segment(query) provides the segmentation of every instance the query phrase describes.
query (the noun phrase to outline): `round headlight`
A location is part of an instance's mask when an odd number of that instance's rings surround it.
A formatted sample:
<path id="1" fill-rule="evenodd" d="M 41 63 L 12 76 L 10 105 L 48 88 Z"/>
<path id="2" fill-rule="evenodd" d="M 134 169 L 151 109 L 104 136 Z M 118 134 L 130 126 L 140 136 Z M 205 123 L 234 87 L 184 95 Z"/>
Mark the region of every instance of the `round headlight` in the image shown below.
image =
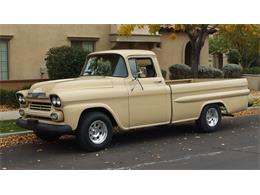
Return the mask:
<path id="1" fill-rule="evenodd" d="M 20 104 L 25 104 L 26 102 L 24 96 L 22 94 L 18 94 L 17 97 Z"/>
<path id="2" fill-rule="evenodd" d="M 53 97 L 52 96 L 51 101 L 54 106 L 56 106 L 56 102 L 57 103 L 56 97 Z"/>
<path id="3" fill-rule="evenodd" d="M 61 101 L 59 97 L 57 97 L 56 100 L 56 104 L 57 106 L 61 106 Z"/>
<path id="4" fill-rule="evenodd" d="M 50 98 L 52 105 L 56 107 L 60 107 L 61 105 L 61 101 L 59 97 L 55 95 L 51 95 L 53 96 L 50 96 Z"/>

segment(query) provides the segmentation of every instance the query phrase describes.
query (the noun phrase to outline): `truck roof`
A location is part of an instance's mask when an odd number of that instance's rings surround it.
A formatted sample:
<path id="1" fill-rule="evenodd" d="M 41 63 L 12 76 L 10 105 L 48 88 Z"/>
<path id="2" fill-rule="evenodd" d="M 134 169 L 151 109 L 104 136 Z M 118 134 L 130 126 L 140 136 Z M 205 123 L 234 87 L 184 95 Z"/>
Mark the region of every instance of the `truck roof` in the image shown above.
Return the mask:
<path id="1" fill-rule="evenodd" d="M 133 55 L 155 55 L 155 53 L 151 51 L 147 50 L 143 50 L 131 49 L 122 49 L 120 50 L 109 50 L 101 51 L 90 53 L 90 55 L 100 54 L 104 54 L 109 53 L 119 54 L 125 57 Z"/>

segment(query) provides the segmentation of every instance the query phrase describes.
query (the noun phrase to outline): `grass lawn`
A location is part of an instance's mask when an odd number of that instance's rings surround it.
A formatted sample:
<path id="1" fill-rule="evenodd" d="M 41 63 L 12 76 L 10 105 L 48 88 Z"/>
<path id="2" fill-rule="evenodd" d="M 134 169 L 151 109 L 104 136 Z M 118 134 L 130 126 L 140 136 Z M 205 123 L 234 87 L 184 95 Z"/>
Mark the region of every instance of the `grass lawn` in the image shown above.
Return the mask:
<path id="1" fill-rule="evenodd" d="M 16 120 L 7 120 L 3 121 L 0 121 L 0 133 L 8 133 L 15 132 L 26 131 L 26 129 L 19 127 L 16 125 Z"/>

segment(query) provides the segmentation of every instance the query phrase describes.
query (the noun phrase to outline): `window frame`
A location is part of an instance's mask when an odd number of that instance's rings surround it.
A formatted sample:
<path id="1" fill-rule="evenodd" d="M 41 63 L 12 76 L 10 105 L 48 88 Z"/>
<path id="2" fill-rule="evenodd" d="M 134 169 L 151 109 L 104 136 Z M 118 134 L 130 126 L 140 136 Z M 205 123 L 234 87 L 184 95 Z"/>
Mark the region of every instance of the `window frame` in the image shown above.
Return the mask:
<path id="1" fill-rule="evenodd" d="M 87 51 L 91 53 L 91 52 L 95 52 L 96 50 L 96 42 L 92 41 L 89 41 L 85 40 L 87 41 L 83 40 L 71 40 L 71 46 L 71 47 L 75 47 L 76 46 L 72 46 L 74 41 L 75 44 L 75 42 L 79 42 L 80 44 L 80 48 L 82 48 L 84 50 L 83 44 L 85 43 L 89 43 L 88 44 L 90 43 L 93 44 L 93 51 Z"/>
<path id="2" fill-rule="evenodd" d="M 10 79 L 10 70 L 9 66 L 10 62 L 9 64 L 10 56 L 9 58 L 10 53 L 9 55 L 10 51 L 10 43 L 9 43 L 11 38 L 13 37 L 10 36 L 0 36 L 0 40 L 6 42 L 7 50 L 7 72 L 6 70 L 7 74 L 7 79 L 2 79 L 1 77 L 0 81 L 6 81 Z M 0 72 L 2 78 L 2 69 Z"/>
<path id="3" fill-rule="evenodd" d="M 87 56 L 85 61 L 84 65 L 80 74 L 80 76 L 86 76 L 88 75 L 84 75 L 84 71 L 87 65 L 88 59 L 91 57 L 99 56 L 104 55 L 116 55 L 120 56 L 123 60 L 125 66 L 126 72 L 127 73 L 125 77 L 121 76 L 111 76 L 109 77 L 122 78 L 128 78 L 129 76 L 129 72 L 126 62 L 125 58 L 120 54 L 114 53 L 107 53 L 103 54 L 92 54 Z M 89 74 L 88 76 L 90 76 Z"/>
<path id="4" fill-rule="evenodd" d="M 81 47 L 83 50 L 83 42 L 89 42 L 93 43 L 93 51 L 88 51 L 91 52 L 95 52 L 96 50 L 96 43 L 99 39 L 99 37 L 68 37 L 68 38 L 70 42 L 70 46 L 72 47 L 72 42 L 81 42 Z"/>
<path id="5" fill-rule="evenodd" d="M 151 65 L 154 67 L 155 75 L 156 76 L 150 77 L 138 77 L 138 79 L 146 79 L 157 78 L 158 76 L 154 63 L 153 59 L 151 58 L 153 57 L 141 56 L 129 56 L 131 57 L 127 57 L 129 58 L 127 59 L 130 71 L 133 78 L 135 78 L 132 72 L 131 66 L 130 65 L 129 60 L 133 59 L 135 60 L 136 68 L 137 66 L 136 60 L 139 59 L 143 60 L 148 59 L 151 61 Z"/>

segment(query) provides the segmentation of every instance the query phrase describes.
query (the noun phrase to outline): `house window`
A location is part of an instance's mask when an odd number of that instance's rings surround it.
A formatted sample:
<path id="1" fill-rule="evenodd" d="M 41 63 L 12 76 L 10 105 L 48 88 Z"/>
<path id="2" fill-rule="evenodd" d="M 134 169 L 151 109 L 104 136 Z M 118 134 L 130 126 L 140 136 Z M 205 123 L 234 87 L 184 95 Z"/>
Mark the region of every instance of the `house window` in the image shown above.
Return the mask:
<path id="1" fill-rule="evenodd" d="M 78 47 L 83 48 L 83 50 L 90 52 L 94 52 L 95 50 L 95 42 L 93 41 L 80 41 L 74 40 L 72 41 L 71 42 L 71 46 L 74 47 Z"/>
<path id="2" fill-rule="evenodd" d="M 8 80 L 8 40 L 1 40 L 0 38 L 0 80 Z"/>

